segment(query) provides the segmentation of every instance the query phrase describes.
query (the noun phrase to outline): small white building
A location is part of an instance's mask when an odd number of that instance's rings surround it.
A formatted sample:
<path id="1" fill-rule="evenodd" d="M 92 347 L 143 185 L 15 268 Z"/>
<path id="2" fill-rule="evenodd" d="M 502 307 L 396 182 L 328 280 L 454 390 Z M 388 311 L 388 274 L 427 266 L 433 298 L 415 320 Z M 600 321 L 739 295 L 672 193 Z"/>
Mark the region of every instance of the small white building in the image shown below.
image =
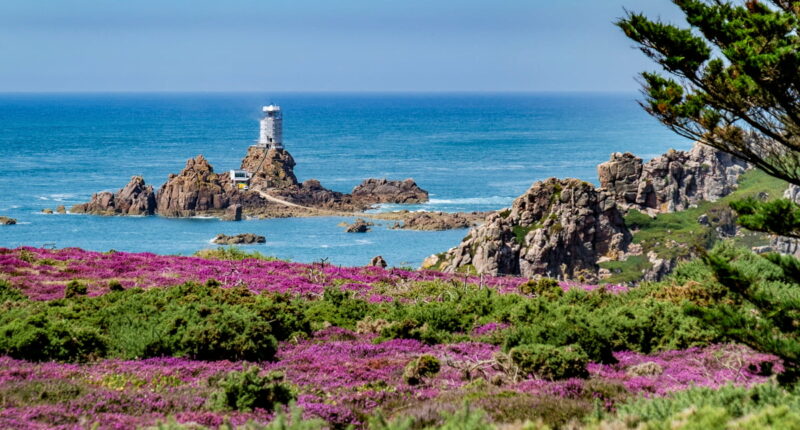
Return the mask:
<path id="1" fill-rule="evenodd" d="M 249 182 L 252 175 L 248 172 L 244 170 L 230 170 L 230 178 L 234 185 L 239 189 L 245 189 L 245 190 L 249 188 Z"/>
<path id="2" fill-rule="evenodd" d="M 279 106 L 275 105 L 270 105 L 262 107 L 263 116 L 260 122 L 260 134 L 257 146 L 273 149 L 283 149 L 282 138 L 282 114 Z"/>

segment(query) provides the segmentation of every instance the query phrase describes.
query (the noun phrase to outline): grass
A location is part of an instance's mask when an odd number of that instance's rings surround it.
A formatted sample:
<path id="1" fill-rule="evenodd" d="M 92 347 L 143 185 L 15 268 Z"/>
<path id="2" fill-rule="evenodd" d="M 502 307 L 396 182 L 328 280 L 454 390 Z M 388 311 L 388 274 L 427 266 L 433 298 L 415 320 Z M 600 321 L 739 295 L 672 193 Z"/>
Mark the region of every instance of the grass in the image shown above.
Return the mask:
<path id="1" fill-rule="evenodd" d="M 630 282 L 641 279 L 643 272 L 651 266 L 645 255 L 652 251 L 663 259 L 687 259 L 696 254 L 699 249 L 710 249 L 719 239 L 716 228 L 731 221 L 730 202 L 746 198 L 764 196 L 768 199 L 780 198 L 787 187 L 786 182 L 770 176 L 760 170 L 752 169 L 741 176 L 737 190 L 716 202 L 702 202 L 696 206 L 683 211 L 671 213 L 663 213 L 654 218 L 633 209 L 625 216 L 625 224 L 634 231 L 633 242 L 642 246 L 643 256 L 633 256 L 624 261 L 613 261 L 601 263 L 601 267 L 611 270 L 614 275 L 604 281 L 609 283 Z M 734 238 L 734 243 L 748 248 L 768 244 L 770 239 L 767 235 L 740 229 L 741 233 Z M 708 215 L 709 225 L 702 225 L 697 220 L 702 215 Z"/>
<path id="2" fill-rule="evenodd" d="M 231 260 L 235 261 L 247 259 L 254 259 L 268 261 L 279 261 L 280 259 L 262 254 L 257 251 L 246 251 L 234 246 L 227 247 L 220 247 L 212 249 L 204 249 L 196 252 L 193 256 L 214 260 Z"/>

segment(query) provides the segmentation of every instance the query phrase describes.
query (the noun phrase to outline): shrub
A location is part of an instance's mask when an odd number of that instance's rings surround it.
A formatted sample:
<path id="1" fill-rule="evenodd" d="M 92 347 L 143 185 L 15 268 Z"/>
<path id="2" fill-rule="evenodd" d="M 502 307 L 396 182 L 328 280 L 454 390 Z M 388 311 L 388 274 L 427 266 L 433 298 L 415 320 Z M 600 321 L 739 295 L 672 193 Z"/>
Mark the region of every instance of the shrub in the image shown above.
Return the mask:
<path id="1" fill-rule="evenodd" d="M 584 377 L 588 375 L 586 367 L 588 363 L 588 357 L 578 344 L 560 347 L 544 344 L 521 345 L 510 350 L 510 357 L 524 374 L 533 374 L 541 378 L 552 379 L 563 379 L 575 377 Z"/>
<path id="2" fill-rule="evenodd" d="M 280 259 L 273 257 L 264 255 L 257 251 L 248 252 L 234 246 L 227 247 L 220 247 L 213 249 L 206 249 L 198 251 L 193 255 L 202 258 L 214 260 L 222 260 L 239 261 L 247 259 L 255 259 L 267 261 L 280 261 Z"/>
<path id="3" fill-rule="evenodd" d="M 439 361 L 436 357 L 426 354 L 418 357 L 407 364 L 403 373 L 403 379 L 410 385 L 418 385 L 427 377 L 435 376 L 439 371 L 441 366 Z"/>
<path id="4" fill-rule="evenodd" d="M 534 295 L 540 297 L 554 298 L 563 295 L 563 290 L 560 286 L 557 280 L 550 278 L 540 278 L 536 280 L 530 280 L 519 287 L 520 293 L 528 295 Z"/>
<path id="5" fill-rule="evenodd" d="M 273 410 L 277 405 L 286 404 L 294 398 L 291 387 L 283 382 L 283 374 L 276 372 L 271 372 L 263 376 L 260 375 L 260 369 L 256 366 L 252 366 L 242 371 L 229 372 L 218 384 L 220 388 L 211 395 L 208 401 L 208 405 L 211 409 L 221 411 L 228 411 L 232 410 L 249 412 L 257 408 L 268 410 Z"/>
<path id="6" fill-rule="evenodd" d="M 87 287 L 83 284 L 76 280 L 71 280 L 66 284 L 64 296 L 66 298 L 72 298 L 78 296 L 87 295 Z"/>
<path id="7" fill-rule="evenodd" d="M 110 291 L 115 292 L 122 291 L 125 289 L 124 288 L 120 281 L 116 280 L 110 280 L 108 286 Z"/>

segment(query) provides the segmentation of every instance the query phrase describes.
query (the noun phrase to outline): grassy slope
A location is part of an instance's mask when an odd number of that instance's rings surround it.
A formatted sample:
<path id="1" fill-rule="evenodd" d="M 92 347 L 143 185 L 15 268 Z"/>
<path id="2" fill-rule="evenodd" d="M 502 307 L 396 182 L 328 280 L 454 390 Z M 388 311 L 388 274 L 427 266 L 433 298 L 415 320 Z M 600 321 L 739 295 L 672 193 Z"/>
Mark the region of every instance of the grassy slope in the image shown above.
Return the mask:
<path id="1" fill-rule="evenodd" d="M 680 212 L 660 214 L 655 219 L 636 211 L 630 211 L 625 218 L 626 223 L 634 232 L 633 243 L 643 245 L 643 255 L 630 257 L 624 261 L 613 261 L 601 263 L 601 267 L 611 270 L 613 275 L 604 281 L 610 283 L 629 282 L 639 280 L 645 270 L 652 266 L 645 255 L 652 250 L 662 258 L 689 258 L 692 254 L 692 250 L 699 248 L 708 249 L 719 240 L 715 230 L 729 208 L 730 202 L 744 198 L 757 196 L 765 192 L 769 199 L 780 198 L 787 187 L 784 181 L 774 178 L 759 170 L 751 170 L 740 177 L 738 189 L 733 193 L 715 202 L 703 202 L 696 207 Z M 745 230 L 733 239 L 739 245 L 749 247 L 768 244 L 769 239 L 766 235 Z M 711 226 L 705 226 L 698 223 L 698 218 L 704 214 L 708 215 Z"/>

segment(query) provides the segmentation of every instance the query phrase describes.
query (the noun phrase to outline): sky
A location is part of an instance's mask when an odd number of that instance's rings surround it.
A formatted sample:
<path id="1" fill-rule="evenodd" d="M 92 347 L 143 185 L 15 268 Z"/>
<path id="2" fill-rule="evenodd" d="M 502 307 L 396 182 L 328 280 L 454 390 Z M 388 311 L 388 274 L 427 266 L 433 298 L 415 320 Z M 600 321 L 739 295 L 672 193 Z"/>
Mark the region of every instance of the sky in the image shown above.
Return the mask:
<path id="1" fill-rule="evenodd" d="M 479 91 L 636 91 L 636 73 L 656 69 L 612 23 L 628 9 L 681 24 L 679 10 L 668 0 L 153 0 L 1 0 L 0 5 L 0 92 L 241 91 Z"/>

